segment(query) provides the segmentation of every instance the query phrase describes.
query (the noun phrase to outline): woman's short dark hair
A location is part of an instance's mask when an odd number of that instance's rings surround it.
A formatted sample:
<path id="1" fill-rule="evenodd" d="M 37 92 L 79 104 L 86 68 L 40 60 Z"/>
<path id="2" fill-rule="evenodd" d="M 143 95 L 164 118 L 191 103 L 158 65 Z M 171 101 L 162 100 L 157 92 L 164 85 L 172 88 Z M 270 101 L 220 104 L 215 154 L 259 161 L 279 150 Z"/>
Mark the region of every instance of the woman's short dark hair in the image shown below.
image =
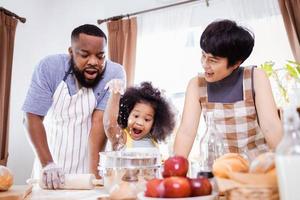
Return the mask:
<path id="1" fill-rule="evenodd" d="M 120 107 L 118 119 L 118 123 L 121 128 L 128 128 L 128 118 L 130 113 L 136 104 L 137 103 L 147 103 L 151 105 L 155 111 L 154 122 L 151 131 L 152 138 L 158 141 L 163 141 L 167 135 L 171 134 L 171 133 L 175 126 L 175 114 L 173 113 L 170 105 L 157 88 L 154 88 L 150 82 L 143 82 L 140 86 L 127 88 L 126 92 L 123 95 L 120 100 Z"/>
<path id="2" fill-rule="evenodd" d="M 210 53 L 215 56 L 224 57 L 228 58 L 228 65 L 231 66 L 235 64 L 239 61 L 244 62 L 250 55 L 253 49 L 254 43 L 254 35 L 251 31 L 244 27 L 236 25 L 236 22 L 229 20 L 221 20 L 219 21 L 215 21 L 208 25 L 202 34 L 200 40 L 200 46 L 205 53 Z"/>
<path id="3" fill-rule="evenodd" d="M 79 34 L 82 33 L 93 36 L 102 37 L 104 38 L 107 43 L 107 38 L 105 34 L 100 28 L 95 25 L 89 24 L 85 24 L 78 27 L 77 27 L 72 31 L 71 36 L 71 40 L 73 41 L 78 39 L 79 38 Z"/>

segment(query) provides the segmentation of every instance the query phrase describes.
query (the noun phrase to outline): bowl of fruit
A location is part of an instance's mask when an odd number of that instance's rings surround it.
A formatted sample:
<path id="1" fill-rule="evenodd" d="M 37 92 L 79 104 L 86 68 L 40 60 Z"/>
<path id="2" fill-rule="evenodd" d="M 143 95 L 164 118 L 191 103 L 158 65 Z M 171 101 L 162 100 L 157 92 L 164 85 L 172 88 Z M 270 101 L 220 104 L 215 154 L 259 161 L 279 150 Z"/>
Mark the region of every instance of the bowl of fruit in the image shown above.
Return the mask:
<path id="1" fill-rule="evenodd" d="M 213 192 L 213 187 L 209 179 L 203 176 L 200 176 L 196 178 L 191 178 L 187 176 L 188 168 L 188 161 L 184 157 L 178 156 L 174 156 L 167 159 L 164 163 L 162 174 L 162 178 L 154 178 L 150 180 L 146 183 L 146 187 L 145 191 L 138 194 L 137 198 L 143 200 L 149 200 L 170 198 L 177 199 L 181 199 L 183 198 L 187 200 L 191 199 L 204 200 L 213 200 L 217 196 L 217 192 Z"/>

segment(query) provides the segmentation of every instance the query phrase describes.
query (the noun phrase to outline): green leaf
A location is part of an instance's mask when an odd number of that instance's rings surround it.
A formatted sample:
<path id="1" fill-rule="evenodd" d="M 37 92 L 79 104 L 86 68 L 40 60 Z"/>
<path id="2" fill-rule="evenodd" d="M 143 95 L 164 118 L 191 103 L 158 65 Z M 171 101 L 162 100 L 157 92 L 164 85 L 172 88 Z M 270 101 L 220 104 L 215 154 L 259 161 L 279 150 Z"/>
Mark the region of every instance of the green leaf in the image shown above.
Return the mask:
<path id="1" fill-rule="evenodd" d="M 284 65 L 286 66 L 286 69 L 290 76 L 294 78 L 298 79 L 299 76 L 296 69 L 292 66 L 289 64 Z"/>
<path id="2" fill-rule="evenodd" d="M 261 69 L 262 69 L 266 72 L 268 76 L 272 76 L 272 75 L 274 72 L 273 68 L 274 64 L 274 62 L 270 61 L 266 62 L 264 64 L 260 65 Z"/>
<path id="3" fill-rule="evenodd" d="M 287 60 L 288 63 L 293 64 L 299 66 L 300 66 L 300 63 L 296 62 L 297 61 Z"/>
<path id="4" fill-rule="evenodd" d="M 289 98 L 287 92 L 287 91 L 284 87 L 280 86 L 282 87 L 279 87 L 279 91 L 285 102 L 288 103 L 289 102 Z"/>
<path id="5" fill-rule="evenodd" d="M 300 74 L 300 66 L 296 66 L 296 68 L 299 74 Z"/>

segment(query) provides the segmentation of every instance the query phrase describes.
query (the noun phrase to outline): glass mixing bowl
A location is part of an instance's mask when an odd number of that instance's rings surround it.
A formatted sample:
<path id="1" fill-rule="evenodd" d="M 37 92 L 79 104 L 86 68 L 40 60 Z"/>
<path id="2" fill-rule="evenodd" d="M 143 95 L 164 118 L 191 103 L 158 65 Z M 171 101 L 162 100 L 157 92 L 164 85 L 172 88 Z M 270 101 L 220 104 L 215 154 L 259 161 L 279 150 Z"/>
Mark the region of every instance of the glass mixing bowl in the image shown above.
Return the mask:
<path id="1" fill-rule="evenodd" d="M 99 167 L 98 167 L 100 175 L 103 179 L 104 183 L 104 187 L 110 195 L 110 199 L 136 199 L 137 194 L 142 191 L 145 191 L 145 188 L 147 181 L 153 178 L 159 177 L 160 172 L 161 160 L 159 151 L 155 148 L 131 148 L 120 151 L 114 151 L 100 152 Z"/>

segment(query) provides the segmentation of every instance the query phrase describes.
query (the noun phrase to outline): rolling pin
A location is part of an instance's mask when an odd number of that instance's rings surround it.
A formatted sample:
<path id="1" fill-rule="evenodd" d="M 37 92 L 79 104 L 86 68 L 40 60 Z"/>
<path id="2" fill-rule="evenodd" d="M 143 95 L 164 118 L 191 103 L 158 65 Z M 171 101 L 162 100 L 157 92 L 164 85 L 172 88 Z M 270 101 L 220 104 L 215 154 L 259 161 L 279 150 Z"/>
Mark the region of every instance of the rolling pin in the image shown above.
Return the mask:
<path id="1" fill-rule="evenodd" d="M 92 189 L 96 186 L 101 186 L 103 185 L 103 181 L 100 179 L 96 179 L 94 175 L 95 174 L 65 174 L 65 182 L 63 186 L 57 189 L 72 190 L 88 190 Z M 27 184 L 34 184 L 38 183 L 40 187 L 41 188 L 46 189 L 43 185 L 41 179 L 29 179 L 25 182 L 27 182 Z"/>

